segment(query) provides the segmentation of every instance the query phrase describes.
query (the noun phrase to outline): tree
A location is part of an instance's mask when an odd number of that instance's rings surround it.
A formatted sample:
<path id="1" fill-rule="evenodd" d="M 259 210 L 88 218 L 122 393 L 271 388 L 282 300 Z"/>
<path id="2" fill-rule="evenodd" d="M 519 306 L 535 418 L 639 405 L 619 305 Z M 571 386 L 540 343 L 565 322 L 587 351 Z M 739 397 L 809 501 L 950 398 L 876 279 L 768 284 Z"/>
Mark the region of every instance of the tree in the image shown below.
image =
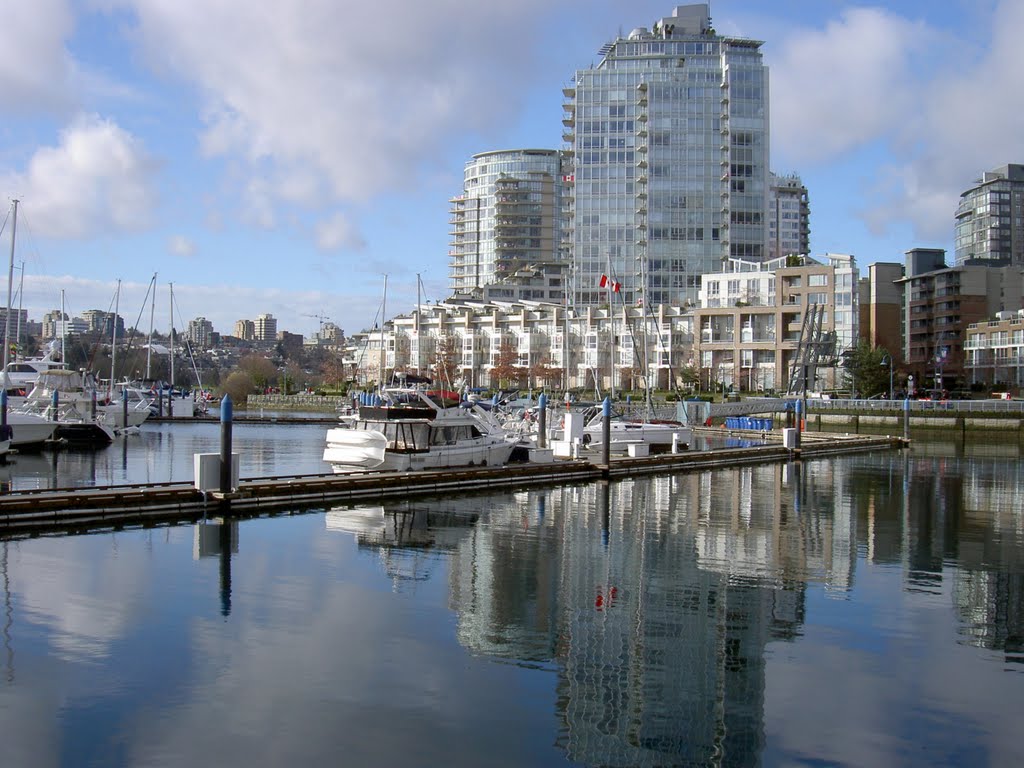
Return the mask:
<path id="1" fill-rule="evenodd" d="M 251 394 L 256 390 L 252 379 L 248 373 L 240 370 L 236 370 L 229 375 L 221 387 L 223 394 L 229 395 L 234 403 L 239 404 L 245 403 L 249 394 Z"/>
<path id="2" fill-rule="evenodd" d="M 676 375 L 677 382 L 680 389 L 685 388 L 694 391 L 699 388 L 701 376 L 699 368 L 693 365 L 684 365 L 677 370 Z"/>
<path id="3" fill-rule="evenodd" d="M 550 354 L 546 354 L 531 366 L 529 373 L 532 379 L 543 383 L 550 387 L 558 387 L 560 388 L 563 376 L 563 368 L 554 365 Z"/>
<path id="4" fill-rule="evenodd" d="M 439 341 L 436 347 L 434 364 L 432 373 L 434 381 L 452 388 L 459 377 L 460 363 L 460 353 L 457 336 L 452 335 L 445 335 Z"/>
<path id="5" fill-rule="evenodd" d="M 277 380 L 277 368 L 270 360 L 257 354 L 251 354 L 242 358 L 237 365 L 238 370 L 248 374 L 253 386 L 257 389 L 263 391 Z"/>
<path id="6" fill-rule="evenodd" d="M 858 394 L 863 397 L 871 397 L 887 392 L 889 388 L 890 370 L 887 361 L 892 359 L 890 353 L 884 347 L 874 347 L 864 340 L 860 340 L 856 346 L 844 353 L 843 370 L 844 368 L 843 385 L 852 391 L 855 387 Z"/>
<path id="7" fill-rule="evenodd" d="M 511 338 L 505 337 L 501 342 L 495 363 L 491 370 L 492 385 L 501 388 L 506 388 L 513 384 L 520 385 L 525 372 L 518 364 L 519 356 L 518 351 Z"/>

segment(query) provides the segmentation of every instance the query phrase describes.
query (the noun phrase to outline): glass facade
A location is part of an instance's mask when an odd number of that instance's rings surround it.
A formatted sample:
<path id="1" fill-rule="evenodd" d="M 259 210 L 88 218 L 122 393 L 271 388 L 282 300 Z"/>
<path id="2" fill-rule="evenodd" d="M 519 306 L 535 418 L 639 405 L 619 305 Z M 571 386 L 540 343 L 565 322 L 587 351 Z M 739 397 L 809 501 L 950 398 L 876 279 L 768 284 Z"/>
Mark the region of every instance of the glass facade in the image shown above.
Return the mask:
<path id="1" fill-rule="evenodd" d="M 955 263 L 959 265 L 978 260 L 1004 265 L 1024 266 L 1024 165 L 1009 165 L 985 174 L 974 187 L 963 193 L 956 214 L 955 237 Z"/>
<path id="2" fill-rule="evenodd" d="M 558 263 L 562 239 L 561 224 L 562 191 L 566 185 L 561 171 L 562 153 L 555 150 L 526 149 L 480 153 L 465 166 L 463 193 L 451 200 L 450 284 L 454 291 L 469 291 L 500 282 L 524 267 Z"/>
<path id="3" fill-rule="evenodd" d="M 628 304 L 696 304 L 702 273 L 720 270 L 723 258 L 734 257 L 757 261 L 766 258 L 769 185 L 767 71 L 762 61 L 759 42 L 718 36 L 711 27 L 706 5 L 677 7 L 675 14 L 656 23 L 651 31 L 639 29 L 604 46 L 602 61 L 594 68 L 577 72 L 573 86 L 566 89 L 565 140 L 574 164 L 571 200 L 566 207 L 573 258 L 574 296 L 578 305 L 603 304 L 608 297 L 598 284 L 605 273 L 621 285 L 621 300 Z"/>

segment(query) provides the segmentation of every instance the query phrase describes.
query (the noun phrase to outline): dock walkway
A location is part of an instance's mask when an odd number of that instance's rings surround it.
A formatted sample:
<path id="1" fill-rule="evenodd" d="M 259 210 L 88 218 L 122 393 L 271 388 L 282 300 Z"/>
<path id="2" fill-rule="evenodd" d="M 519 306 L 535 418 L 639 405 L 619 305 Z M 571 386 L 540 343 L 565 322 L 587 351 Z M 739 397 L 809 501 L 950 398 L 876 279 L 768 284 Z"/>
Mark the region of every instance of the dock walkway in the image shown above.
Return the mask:
<path id="1" fill-rule="evenodd" d="M 593 457 L 544 463 L 511 464 L 501 467 L 481 467 L 403 472 L 307 475 L 243 479 L 231 494 L 201 493 L 191 482 L 14 491 L 0 495 L 0 538 L 9 539 L 57 533 L 109 530 L 199 521 L 207 516 L 242 517 L 287 513 L 320 506 L 432 496 L 521 489 L 532 486 L 582 483 L 647 474 L 661 474 L 822 457 L 904 447 L 899 437 L 831 436 L 806 436 L 798 455 L 774 441 L 750 447 L 696 451 L 631 458 L 614 456 L 608 466 L 596 463 Z"/>

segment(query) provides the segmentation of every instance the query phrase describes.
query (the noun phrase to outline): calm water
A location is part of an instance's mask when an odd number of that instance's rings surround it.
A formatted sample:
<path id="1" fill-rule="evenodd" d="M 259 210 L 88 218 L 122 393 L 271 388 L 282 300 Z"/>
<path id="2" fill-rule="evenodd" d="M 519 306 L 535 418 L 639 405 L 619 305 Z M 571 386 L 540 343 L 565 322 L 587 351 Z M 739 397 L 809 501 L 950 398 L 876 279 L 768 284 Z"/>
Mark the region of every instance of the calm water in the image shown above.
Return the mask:
<path id="1" fill-rule="evenodd" d="M 313 511 L 225 526 L 207 525 L 6 542 L 0 552 L 4 593 L 0 741 L 7 766 L 356 765 L 385 766 L 1024 765 L 1020 726 L 1024 687 L 1024 479 L 1016 447 L 921 445 L 912 450 L 805 463 L 802 469 L 773 465 L 498 495 Z M 319 458 L 324 427 L 267 427 L 262 451 L 243 461 L 243 475 L 314 472 L 300 456 Z M 162 479 L 167 457 L 150 467 L 131 443 L 123 460 L 117 444 L 99 456 L 59 455 L 57 473 L 96 466 L 95 479 Z M 218 426 L 154 429 L 160 441 L 217 451 Z"/>

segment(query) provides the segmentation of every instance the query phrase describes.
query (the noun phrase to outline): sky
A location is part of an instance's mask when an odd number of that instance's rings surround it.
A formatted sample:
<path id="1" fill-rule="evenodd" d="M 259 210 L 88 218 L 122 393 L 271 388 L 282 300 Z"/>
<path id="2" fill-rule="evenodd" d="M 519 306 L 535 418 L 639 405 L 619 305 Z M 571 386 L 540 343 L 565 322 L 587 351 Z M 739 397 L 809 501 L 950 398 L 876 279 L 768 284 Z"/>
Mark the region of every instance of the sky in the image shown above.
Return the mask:
<path id="1" fill-rule="evenodd" d="M 281 329 L 310 336 L 326 321 L 353 333 L 379 323 L 387 275 L 386 316 L 411 311 L 416 301 L 448 297 L 449 199 L 461 193 L 464 164 L 476 153 L 503 148 L 561 148 L 562 90 L 577 70 L 596 65 L 602 44 L 672 13 L 673 2 L 592 0 L 455 1 L 249 0 L 5 0 L 0 6 L 0 242 L 9 257 L 12 228 L 10 200 L 19 199 L 11 302 L 37 320 L 63 303 L 69 314 L 117 308 L 128 325 L 165 332 L 173 315 L 176 328 L 201 315 L 229 335 L 236 320 L 271 313 Z M 709 5 L 717 32 L 759 40 L 770 72 L 771 169 L 800 175 L 810 193 L 812 254 L 853 253 L 862 268 L 877 261 L 898 261 L 912 247 L 940 247 L 953 257 L 953 217 L 959 195 L 987 170 L 1024 160 L 1024 113 L 1015 97 L 1024 91 L 1024 0 L 896 0 L 875 4 L 829 0 L 715 0 Z"/>

